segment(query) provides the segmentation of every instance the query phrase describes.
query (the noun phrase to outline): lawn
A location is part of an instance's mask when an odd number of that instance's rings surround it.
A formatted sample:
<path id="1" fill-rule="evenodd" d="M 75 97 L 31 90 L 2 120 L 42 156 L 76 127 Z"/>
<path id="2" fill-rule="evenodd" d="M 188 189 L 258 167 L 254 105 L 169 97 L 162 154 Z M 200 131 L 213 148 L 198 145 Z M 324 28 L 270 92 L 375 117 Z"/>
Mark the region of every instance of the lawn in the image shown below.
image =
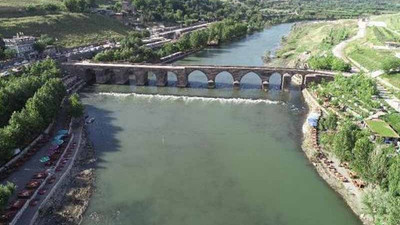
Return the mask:
<path id="1" fill-rule="evenodd" d="M 368 120 L 366 122 L 368 126 L 371 130 L 373 132 L 379 136 L 384 137 L 391 137 L 398 138 L 399 136 L 385 121 L 381 120 Z"/>
<path id="2" fill-rule="evenodd" d="M 367 32 L 367 41 L 374 44 L 375 45 L 385 45 L 385 42 L 396 42 L 400 40 L 400 35 L 394 33 L 386 28 L 382 27 L 368 27 Z"/>
<path id="3" fill-rule="evenodd" d="M 346 47 L 345 52 L 346 55 L 357 62 L 362 66 L 371 71 L 373 71 L 380 70 L 382 67 L 382 63 L 385 59 L 390 58 L 397 59 L 394 53 L 394 52 L 387 50 L 381 50 L 373 49 L 367 46 L 367 45 L 362 44 L 361 45 L 359 40 L 356 41 L 351 43 Z"/>
<path id="4" fill-rule="evenodd" d="M 102 41 L 113 38 L 118 38 L 126 35 L 130 28 L 111 18 L 95 14 L 67 13 L 59 13 L 61 14 L 35 16 L 15 18 L 0 18 L 0 34 L 6 37 L 10 37 L 14 35 L 18 32 L 22 32 L 27 35 L 39 36 L 42 34 L 48 34 L 49 36 L 57 38 L 57 43 L 66 47 L 71 47 Z"/>
<path id="5" fill-rule="evenodd" d="M 400 32 L 400 14 L 388 14 L 386 15 L 382 15 L 374 17 L 370 20 L 375 21 L 385 22 L 388 28 L 395 31 Z"/>
<path id="6" fill-rule="evenodd" d="M 396 73 L 392 74 L 386 74 L 381 76 L 381 78 L 385 79 L 386 80 L 391 84 L 399 88 L 400 88 L 400 73 Z"/>

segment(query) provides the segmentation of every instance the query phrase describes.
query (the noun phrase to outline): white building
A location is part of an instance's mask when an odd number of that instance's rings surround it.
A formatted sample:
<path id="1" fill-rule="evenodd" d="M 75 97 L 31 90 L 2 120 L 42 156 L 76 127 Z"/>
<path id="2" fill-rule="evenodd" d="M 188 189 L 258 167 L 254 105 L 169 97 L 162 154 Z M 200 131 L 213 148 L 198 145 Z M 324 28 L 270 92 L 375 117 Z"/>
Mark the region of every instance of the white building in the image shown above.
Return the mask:
<path id="1" fill-rule="evenodd" d="M 36 40 L 36 38 L 31 36 L 26 36 L 18 34 L 17 35 L 10 39 L 3 39 L 5 43 L 5 47 L 11 49 L 15 50 L 17 54 L 17 57 L 30 57 L 33 52 L 34 54 L 34 51 L 33 46 Z"/>

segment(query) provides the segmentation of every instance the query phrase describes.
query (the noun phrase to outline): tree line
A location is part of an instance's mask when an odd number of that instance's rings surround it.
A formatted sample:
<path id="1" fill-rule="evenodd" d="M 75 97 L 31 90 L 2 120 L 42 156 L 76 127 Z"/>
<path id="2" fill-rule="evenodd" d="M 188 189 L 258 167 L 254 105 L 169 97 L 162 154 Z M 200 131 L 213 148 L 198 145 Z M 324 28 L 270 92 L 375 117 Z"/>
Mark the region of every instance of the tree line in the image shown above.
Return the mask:
<path id="1" fill-rule="evenodd" d="M 101 61 L 105 62 L 116 61 L 145 62 L 158 62 L 163 57 L 178 52 L 187 52 L 203 48 L 210 44 L 217 45 L 221 43 L 230 41 L 244 36 L 257 30 L 262 29 L 263 26 L 255 27 L 249 23 L 245 22 L 236 22 L 232 20 L 224 20 L 224 21 L 213 23 L 209 28 L 185 34 L 175 42 L 165 44 L 157 51 L 143 46 L 142 39 L 149 36 L 141 32 L 131 32 L 119 42 L 121 43 L 121 48 L 116 50 L 107 50 L 97 54 L 94 58 L 95 61 Z"/>
<path id="2" fill-rule="evenodd" d="M 52 67 L 56 64 L 51 60 L 47 60 L 44 62 L 40 62 L 27 69 L 23 76 L 29 76 L 37 78 L 41 74 L 38 79 L 42 79 L 43 85 L 35 91 L 34 95 L 27 100 L 22 109 L 13 111 L 11 116 L 8 121 L 8 124 L 0 128 L 0 162 L 3 163 L 8 161 L 13 154 L 14 149 L 21 147 L 29 143 L 46 128 L 58 112 L 62 99 L 65 95 L 66 91 L 62 81 L 58 78 L 56 78 L 59 73 L 59 69 Z M 26 91 L 22 88 L 15 93 L 18 99 L 22 102 L 22 97 L 26 97 L 23 92 Z"/>
<path id="3" fill-rule="evenodd" d="M 57 67 L 54 61 L 50 60 L 45 60 L 45 61 L 33 64 L 32 66 L 22 72 L 22 75 L 16 76 L 9 76 L 8 80 L 6 79 L 2 79 L 3 83 L 0 87 L 0 105 L 3 107 L 0 107 L 0 127 L 3 127 L 8 124 L 8 120 L 15 111 L 18 111 L 23 108 L 27 100 L 32 97 L 39 88 L 50 78 L 60 77 L 60 72 Z"/>
<path id="4" fill-rule="evenodd" d="M 334 114 L 330 114 L 321 119 L 319 124 L 319 128 L 321 132 L 320 142 L 327 151 L 331 152 L 343 162 L 349 162 L 350 168 L 373 187 L 373 191 L 367 193 L 363 200 L 365 208 L 369 214 L 373 216 L 376 224 L 397 225 L 400 220 L 400 156 L 396 151 L 395 146 L 384 144 L 383 138 L 377 137 L 374 143 L 370 138 L 372 134 L 368 129 L 362 129 L 352 121 L 348 119 L 340 119 Z M 336 77 L 333 82 L 321 84 L 317 91 L 319 97 L 323 98 L 332 103 L 338 99 L 344 104 L 349 106 L 357 100 L 357 104 L 362 106 L 373 105 L 373 107 L 377 107 L 376 103 L 371 100 L 373 95 L 377 94 L 376 84 L 372 79 L 361 75 L 356 75 L 348 78 L 341 76 Z M 383 118 L 391 124 L 396 123 L 394 127 L 397 131 L 400 119 L 398 115 L 389 114 Z"/>

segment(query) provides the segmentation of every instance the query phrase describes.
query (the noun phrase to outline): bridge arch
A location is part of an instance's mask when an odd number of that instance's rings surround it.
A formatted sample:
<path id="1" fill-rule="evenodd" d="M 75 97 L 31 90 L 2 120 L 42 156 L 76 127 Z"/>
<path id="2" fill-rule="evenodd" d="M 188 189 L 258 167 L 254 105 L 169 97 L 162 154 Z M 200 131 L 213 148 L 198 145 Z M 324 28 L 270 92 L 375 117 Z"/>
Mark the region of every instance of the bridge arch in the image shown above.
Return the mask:
<path id="1" fill-rule="evenodd" d="M 95 70 L 89 68 L 85 70 L 84 74 L 84 78 L 87 83 L 90 84 L 96 83 L 96 74 Z"/>
<path id="2" fill-rule="evenodd" d="M 282 84 L 282 80 L 283 74 L 282 74 L 278 72 L 274 72 L 269 78 L 269 85 L 270 89 L 279 90 L 281 89 Z"/>
<path id="3" fill-rule="evenodd" d="M 104 69 L 103 74 L 104 74 L 102 83 L 115 83 L 116 78 L 115 75 L 116 77 L 114 70 L 109 68 L 105 68 L 107 69 Z"/>
<path id="4" fill-rule="evenodd" d="M 187 75 L 188 79 L 189 86 L 193 88 L 206 88 L 208 85 L 209 78 L 207 74 L 204 72 L 200 70 L 193 70 Z"/>
<path id="5" fill-rule="evenodd" d="M 217 88 L 219 87 L 223 88 L 228 87 L 232 87 L 233 85 L 234 80 L 233 76 L 230 72 L 226 71 L 221 71 L 223 72 L 219 72 L 215 77 L 215 83 Z"/>
<path id="6" fill-rule="evenodd" d="M 240 80 L 240 87 L 244 89 L 258 89 L 262 87 L 262 78 L 258 73 L 251 71 L 249 71 L 241 76 L 239 82 Z"/>
<path id="7" fill-rule="evenodd" d="M 168 71 L 167 74 L 167 82 L 168 86 L 176 86 L 178 81 L 178 77 L 176 73 L 172 71 Z"/>

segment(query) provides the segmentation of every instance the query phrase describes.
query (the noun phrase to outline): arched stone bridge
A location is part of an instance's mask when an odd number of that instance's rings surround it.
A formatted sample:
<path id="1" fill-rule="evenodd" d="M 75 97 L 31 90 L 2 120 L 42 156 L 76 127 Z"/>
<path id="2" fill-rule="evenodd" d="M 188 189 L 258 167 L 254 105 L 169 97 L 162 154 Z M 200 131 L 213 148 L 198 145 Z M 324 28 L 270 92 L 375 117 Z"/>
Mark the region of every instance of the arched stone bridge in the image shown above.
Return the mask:
<path id="1" fill-rule="evenodd" d="M 171 72 L 175 74 L 177 78 L 177 87 L 187 87 L 189 83 L 188 78 L 191 73 L 195 71 L 201 71 L 207 78 L 209 88 L 214 88 L 217 75 L 223 72 L 228 72 L 233 78 L 233 87 L 239 87 L 242 78 L 249 73 L 254 73 L 258 75 L 262 81 L 262 89 L 268 89 L 270 77 L 274 74 L 279 74 L 281 78 L 281 88 L 286 89 L 289 87 L 292 77 L 296 75 L 299 76 L 302 88 L 313 82 L 319 82 L 323 80 L 329 81 L 333 79 L 335 73 L 326 71 L 321 71 L 286 68 L 264 67 L 236 66 L 222 66 L 200 65 L 187 65 L 183 66 L 175 65 L 151 64 L 121 64 L 101 63 L 79 62 L 67 62 L 62 64 L 62 69 L 66 72 L 80 76 L 87 81 L 103 84 L 107 83 L 124 84 L 128 82 L 130 76 L 134 76 L 136 81 L 136 86 L 142 86 L 147 85 L 149 72 L 155 73 L 157 86 L 167 86 L 168 78 L 167 72 Z"/>

